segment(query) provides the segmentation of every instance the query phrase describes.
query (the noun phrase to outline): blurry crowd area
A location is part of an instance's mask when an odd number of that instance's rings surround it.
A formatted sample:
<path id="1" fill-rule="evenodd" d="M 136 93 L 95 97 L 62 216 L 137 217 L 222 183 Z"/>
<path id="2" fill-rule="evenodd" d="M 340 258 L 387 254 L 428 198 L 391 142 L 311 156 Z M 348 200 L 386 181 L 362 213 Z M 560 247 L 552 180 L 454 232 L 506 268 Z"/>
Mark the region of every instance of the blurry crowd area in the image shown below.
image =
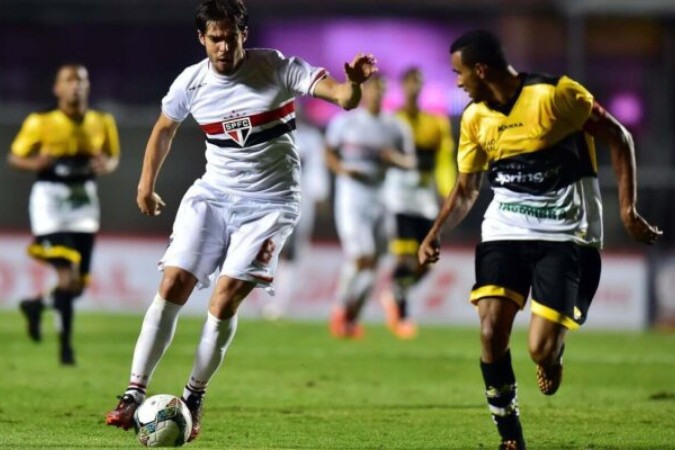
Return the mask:
<path id="1" fill-rule="evenodd" d="M 457 140 L 458 120 L 467 101 L 450 70 L 448 48 L 453 38 L 472 28 L 487 28 L 502 36 L 507 56 L 517 70 L 566 74 L 582 82 L 610 112 L 628 126 L 636 141 L 639 172 L 639 210 L 666 232 L 659 249 L 671 251 L 674 247 L 675 147 L 675 1 L 571 0 L 487 0 L 461 1 L 347 0 L 327 2 L 308 0 L 247 0 L 251 17 L 248 47 L 272 47 L 327 68 L 339 79 L 342 63 L 358 51 L 375 53 L 389 86 L 385 105 L 391 110 L 400 105 L 399 75 L 407 66 L 419 66 L 426 76 L 425 106 L 450 116 Z M 89 68 L 92 86 L 91 107 L 111 112 L 117 119 L 123 152 L 119 171 L 100 180 L 104 234 L 167 236 L 182 192 L 204 171 L 203 134 L 190 118 L 181 126 L 157 188 L 168 204 L 168 213 L 151 220 L 136 211 L 135 191 L 146 141 L 160 108 L 160 100 L 179 71 L 205 57 L 193 23 L 193 2 L 182 0 L 115 1 L 111 0 L 0 0 L 0 147 L 6 152 L 27 113 L 54 107 L 51 89 L 55 69 L 64 62 L 81 62 Z M 12 170 L 0 163 L 0 232 L 28 231 L 27 198 L 32 180 L 30 175 Z M 605 201 L 606 247 L 627 250 L 636 249 L 622 229 L 617 208 L 616 185 L 607 150 L 600 147 L 600 177 Z M 479 239 L 481 213 L 492 195 L 485 191 L 470 216 L 445 242 L 468 246 Z M 322 241 L 337 241 L 330 202 L 318 211 L 314 239 Z M 306 100 L 303 104 L 309 118 L 322 128 L 338 110 L 314 105 Z"/>

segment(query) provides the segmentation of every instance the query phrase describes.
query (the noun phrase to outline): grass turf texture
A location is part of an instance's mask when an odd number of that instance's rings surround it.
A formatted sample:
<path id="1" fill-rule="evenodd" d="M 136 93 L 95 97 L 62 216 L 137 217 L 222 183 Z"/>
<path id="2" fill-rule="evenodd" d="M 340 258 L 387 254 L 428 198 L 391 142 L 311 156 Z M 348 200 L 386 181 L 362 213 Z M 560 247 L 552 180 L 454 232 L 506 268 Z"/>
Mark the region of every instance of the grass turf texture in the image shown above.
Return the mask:
<path id="1" fill-rule="evenodd" d="M 420 338 L 409 342 L 396 341 L 381 325 L 368 325 L 365 339 L 354 343 L 330 339 L 324 323 L 306 323 L 242 321 L 225 364 L 212 381 L 205 405 L 202 434 L 185 448 L 256 449 L 496 449 L 499 439 L 487 411 L 478 362 L 478 336 L 476 328 L 422 327 Z M 545 397 L 537 391 L 534 365 L 527 356 L 524 331 L 516 331 L 511 350 L 518 382 L 522 421 L 530 449 L 646 449 L 675 448 L 675 335 L 654 333 L 612 333 L 583 330 L 571 334 L 566 348 L 564 384 L 554 397 Z M 142 317 L 83 313 L 77 317 L 75 344 L 79 366 L 70 368 L 58 365 L 55 336 L 49 312 L 44 319 L 45 339 L 40 345 L 29 341 L 19 312 L 1 311 L 0 316 L 0 448 L 138 448 L 133 433 L 104 426 L 104 417 L 126 385 L 132 352 Z M 180 395 L 190 369 L 202 322 L 199 318 L 182 317 L 173 343 L 155 374 L 148 394 L 165 393 Z"/>

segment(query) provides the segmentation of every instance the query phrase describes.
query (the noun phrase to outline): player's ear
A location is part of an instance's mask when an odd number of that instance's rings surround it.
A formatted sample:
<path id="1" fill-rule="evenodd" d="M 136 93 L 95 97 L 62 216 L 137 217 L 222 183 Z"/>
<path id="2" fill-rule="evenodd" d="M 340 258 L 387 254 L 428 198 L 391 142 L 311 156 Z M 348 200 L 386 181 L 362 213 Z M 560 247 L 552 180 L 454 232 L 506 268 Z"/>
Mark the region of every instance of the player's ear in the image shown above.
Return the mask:
<path id="1" fill-rule="evenodd" d="M 243 31 L 242 32 L 242 43 L 245 43 L 247 39 L 248 35 L 248 27 L 245 27 Z"/>
<path id="2" fill-rule="evenodd" d="M 476 74 L 480 79 L 484 79 L 486 78 L 487 70 L 487 65 L 480 63 L 476 63 L 474 67 L 474 70 Z"/>
<path id="3" fill-rule="evenodd" d="M 203 33 L 199 30 L 197 30 L 198 38 L 200 42 L 203 46 L 206 46 L 205 39 L 205 37 Z"/>

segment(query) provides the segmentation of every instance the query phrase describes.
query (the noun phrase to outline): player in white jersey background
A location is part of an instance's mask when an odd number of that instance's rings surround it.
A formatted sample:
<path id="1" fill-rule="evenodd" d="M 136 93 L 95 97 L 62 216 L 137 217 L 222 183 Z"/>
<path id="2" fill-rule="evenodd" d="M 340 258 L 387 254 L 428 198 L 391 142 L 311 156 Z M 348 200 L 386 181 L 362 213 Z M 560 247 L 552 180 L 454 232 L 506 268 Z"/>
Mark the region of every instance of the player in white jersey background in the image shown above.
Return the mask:
<path id="1" fill-rule="evenodd" d="M 341 83 L 299 58 L 286 56 L 273 49 L 244 49 L 248 33 L 248 14 L 242 0 L 201 0 L 195 16 L 199 42 L 205 47 L 207 58 L 185 69 L 176 79 L 162 101 L 162 110 L 148 140 L 138 190 L 137 203 L 142 214 L 157 216 L 166 205 L 154 190 L 158 175 L 180 123 L 190 114 L 206 133 L 206 171 L 188 190 L 177 211 L 170 244 L 160 263 L 163 274 L 157 294 L 147 310 L 134 352 L 129 383 L 116 408 L 106 415 L 106 424 L 127 429 L 132 428 L 134 412 L 144 399 L 151 376 L 172 339 L 181 307 L 186 303 L 195 286 L 206 287 L 215 282 L 205 322 L 183 398 L 191 412 L 193 421 L 190 441 L 200 433 L 203 399 L 209 381 L 221 364 L 237 327 L 237 308 L 255 286 L 271 289 L 279 252 L 298 219 L 300 191 L 299 178 L 300 165 L 294 138 L 295 121 L 294 100 L 297 96 L 312 95 L 350 110 L 357 106 L 361 96 L 361 86 L 377 69 L 373 55 L 358 54 L 344 66 L 346 80 Z"/>
<path id="2" fill-rule="evenodd" d="M 329 174 L 325 162 L 325 140 L 321 130 L 305 118 L 299 106 L 296 110 L 296 120 L 297 128 L 295 132 L 296 145 L 301 161 L 301 183 L 302 195 L 300 205 L 300 217 L 292 233 L 287 240 L 281 252 L 275 280 L 275 296 L 268 298 L 262 309 L 262 316 L 269 320 L 276 320 L 285 314 L 291 303 L 298 284 L 298 271 L 310 248 L 316 213 L 317 205 L 326 202 L 329 194 L 330 184 Z"/>
<path id="3" fill-rule="evenodd" d="M 382 190 L 387 168 L 394 166 L 404 169 L 412 169 L 416 165 L 411 133 L 407 126 L 391 114 L 382 111 L 382 102 L 386 87 L 385 80 L 377 74 L 364 85 L 362 104 L 360 108 L 336 117 L 328 126 L 326 137 L 328 148 L 326 154 L 328 166 L 336 176 L 335 185 L 335 220 L 345 259 L 340 278 L 337 296 L 337 306 L 330 317 L 330 330 L 333 336 L 343 338 L 359 338 L 364 330 L 357 321 L 361 310 L 374 285 L 378 260 L 386 252 L 387 234 L 387 213 Z"/>

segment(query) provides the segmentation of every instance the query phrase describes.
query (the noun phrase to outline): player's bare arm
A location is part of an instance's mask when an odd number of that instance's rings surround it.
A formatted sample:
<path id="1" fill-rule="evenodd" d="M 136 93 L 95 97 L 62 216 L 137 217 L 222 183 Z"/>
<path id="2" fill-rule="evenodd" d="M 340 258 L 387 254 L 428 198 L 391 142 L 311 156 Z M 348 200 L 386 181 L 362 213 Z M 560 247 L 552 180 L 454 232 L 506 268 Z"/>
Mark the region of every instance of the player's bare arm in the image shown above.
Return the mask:
<path id="1" fill-rule="evenodd" d="M 171 148 L 171 143 L 180 124 L 172 120 L 162 113 L 155 124 L 152 131 L 146 147 L 141 175 L 138 186 L 137 195 L 137 204 L 142 214 L 153 216 L 159 215 L 162 209 L 165 205 L 161 198 L 155 191 L 156 180 L 162 165 Z"/>
<path id="2" fill-rule="evenodd" d="M 451 229 L 457 226 L 466 216 L 473 206 L 479 194 L 482 180 L 482 172 L 475 173 L 459 173 L 457 182 L 454 188 L 444 202 L 439 213 L 431 229 L 420 246 L 418 253 L 418 259 L 421 265 L 438 262 L 440 256 L 440 234 L 444 226 L 449 226 Z"/>
<path id="3" fill-rule="evenodd" d="M 367 178 L 366 175 L 361 172 L 360 171 L 348 168 L 343 165 L 338 153 L 337 149 L 331 147 L 327 147 L 325 153 L 326 164 L 331 172 L 336 175 L 342 175 L 347 176 L 353 178 L 357 180 L 362 180 Z"/>
<path id="4" fill-rule="evenodd" d="M 106 175 L 111 173 L 116 170 L 119 164 L 119 158 L 111 156 L 104 154 L 99 154 L 92 157 L 90 162 L 92 169 L 97 176 Z"/>
<path id="5" fill-rule="evenodd" d="M 22 157 L 9 153 L 7 162 L 11 167 L 22 170 L 37 172 L 44 170 L 54 165 L 55 161 L 52 156 L 38 153 L 34 155 L 26 157 Z"/>
<path id="6" fill-rule="evenodd" d="M 344 68 L 346 79 L 344 82 L 340 83 L 331 77 L 326 77 L 318 82 L 314 91 L 314 96 L 328 101 L 338 105 L 344 109 L 349 110 L 358 106 L 361 98 L 361 84 L 368 80 L 372 74 L 378 71 L 376 60 L 373 55 L 358 53 L 350 63 L 345 63 Z"/>
<path id="7" fill-rule="evenodd" d="M 381 152 L 380 156 L 383 161 L 387 164 L 401 169 L 407 170 L 411 170 L 415 169 L 417 165 L 417 161 L 415 156 L 411 154 L 407 154 L 393 148 L 386 148 Z"/>
<path id="8" fill-rule="evenodd" d="M 663 234 L 659 228 L 648 223 L 637 211 L 637 193 L 636 168 L 634 142 L 631 133 L 600 105 L 595 102 L 591 114 L 583 129 L 597 139 L 607 144 L 610 149 L 612 162 L 618 183 L 620 210 L 621 219 L 629 235 L 639 242 L 652 244 Z"/>

